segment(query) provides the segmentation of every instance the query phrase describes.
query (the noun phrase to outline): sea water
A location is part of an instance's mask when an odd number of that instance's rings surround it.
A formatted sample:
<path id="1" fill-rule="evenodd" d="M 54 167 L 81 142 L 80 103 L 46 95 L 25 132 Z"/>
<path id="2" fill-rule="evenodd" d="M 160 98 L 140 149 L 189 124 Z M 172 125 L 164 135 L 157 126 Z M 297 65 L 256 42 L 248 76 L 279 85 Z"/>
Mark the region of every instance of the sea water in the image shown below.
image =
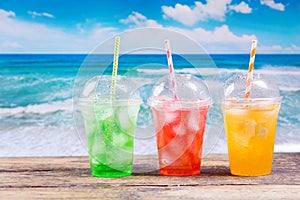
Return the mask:
<path id="1" fill-rule="evenodd" d="M 73 115 L 74 111 L 73 104 L 74 86 L 78 77 L 78 73 L 87 55 L 81 54 L 60 54 L 56 55 L 46 54 L 0 54 L 0 156 L 41 156 L 70 155 L 87 155 L 87 149 L 83 142 L 80 138 Z M 255 72 L 267 75 L 277 83 L 284 100 L 281 107 L 277 127 L 277 133 L 275 143 L 275 152 L 300 152 L 300 111 L 300 55 L 256 55 Z M 155 79 L 168 74 L 166 55 L 149 55 L 131 55 L 121 56 L 119 60 L 119 75 L 127 75 L 136 80 L 137 84 L 145 84 L 139 91 L 145 102 L 151 89 L 151 84 L 147 85 L 147 81 L 152 84 Z M 202 75 L 179 56 L 174 56 L 173 61 L 176 72 L 181 73 L 191 73 L 204 79 L 217 71 L 219 80 L 222 84 L 235 73 L 246 72 L 248 67 L 249 55 L 229 55 L 210 55 L 215 64 L 215 70 L 204 70 Z M 156 149 L 155 141 L 148 142 L 142 138 L 154 138 L 154 132 L 151 113 L 148 106 L 144 103 L 141 107 L 136 131 L 139 141 L 135 143 L 135 154 L 151 154 Z M 224 131 L 219 134 L 217 143 L 210 152 L 227 153 Z M 102 72 L 108 76 L 111 72 L 111 64 Z M 205 63 L 201 67 L 205 68 Z"/>

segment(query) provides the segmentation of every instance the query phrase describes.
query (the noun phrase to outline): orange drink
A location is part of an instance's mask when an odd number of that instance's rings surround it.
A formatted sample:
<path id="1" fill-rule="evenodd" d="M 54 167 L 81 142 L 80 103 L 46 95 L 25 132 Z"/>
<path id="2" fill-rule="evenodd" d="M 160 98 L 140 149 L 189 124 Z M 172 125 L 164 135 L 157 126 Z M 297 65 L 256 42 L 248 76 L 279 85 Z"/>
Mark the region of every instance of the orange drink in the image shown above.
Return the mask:
<path id="1" fill-rule="evenodd" d="M 275 97 L 268 99 L 256 99 L 236 101 L 226 101 L 224 107 L 224 120 L 227 139 L 230 168 L 231 173 L 235 175 L 248 176 L 257 176 L 270 174 L 272 169 L 273 152 L 277 120 L 280 107 L 280 101 L 277 101 Z"/>

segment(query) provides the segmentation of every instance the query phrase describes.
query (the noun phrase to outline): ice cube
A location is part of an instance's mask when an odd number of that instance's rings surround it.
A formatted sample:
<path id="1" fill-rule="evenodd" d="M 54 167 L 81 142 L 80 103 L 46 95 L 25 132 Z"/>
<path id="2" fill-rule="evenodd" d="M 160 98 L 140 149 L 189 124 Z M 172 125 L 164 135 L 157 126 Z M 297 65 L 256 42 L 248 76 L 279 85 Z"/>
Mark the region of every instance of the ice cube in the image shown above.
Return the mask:
<path id="1" fill-rule="evenodd" d="M 166 113 L 162 110 L 157 110 L 155 109 L 153 113 L 155 127 L 156 125 L 158 128 L 158 130 L 161 130 L 164 125 L 166 124 Z"/>
<path id="2" fill-rule="evenodd" d="M 127 107 L 123 107 L 125 108 L 121 108 L 115 112 L 116 116 L 118 116 L 118 119 L 120 127 L 123 130 L 129 130 L 132 126 L 132 122 L 131 122 Z"/>
<path id="3" fill-rule="evenodd" d="M 124 134 L 120 133 L 116 133 L 113 135 L 113 139 L 112 144 L 114 147 L 118 147 L 123 148 L 127 142 L 127 138 L 128 136 Z"/>
<path id="4" fill-rule="evenodd" d="M 103 142 L 103 138 L 100 132 L 95 132 L 94 134 L 94 138 L 91 145 L 92 145 L 92 155 L 94 156 L 98 156 L 102 154 L 104 151 L 105 153 L 105 147 Z"/>
<path id="5" fill-rule="evenodd" d="M 180 119 L 180 111 L 168 111 L 170 112 L 166 112 L 165 115 L 165 123 L 171 123 L 178 120 L 179 117 Z"/>
<path id="6" fill-rule="evenodd" d="M 246 122 L 245 123 L 244 130 L 247 138 L 251 138 L 251 137 L 255 136 L 256 127 L 257 125 L 255 121 L 253 120 L 249 119 L 244 121 Z"/>
<path id="7" fill-rule="evenodd" d="M 175 124 L 177 125 L 173 126 L 173 130 L 175 134 L 176 132 L 176 135 L 182 136 L 186 134 L 187 133 L 187 129 L 183 123 L 179 123 L 181 124 Z"/>
<path id="8" fill-rule="evenodd" d="M 227 114 L 228 115 L 235 116 L 239 116 L 241 117 L 247 115 L 248 111 L 246 109 L 242 109 L 236 108 L 238 109 L 234 108 L 230 108 L 232 109 L 228 109 L 226 110 Z"/>
<path id="9" fill-rule="evenodd" d="M 188 118 L 187 125 L 190 133 L 191 132 L 196 133 L 199 129 L 199 124 L 200 118 L 199 111 L 197 110 L 195 111 L 191 111 Z"/>
<path id="10" fill-rule="evenodd" d="M 236 133 L 234 134 L 235 142 L 240 145 L 246 147 L 248 147 L 251 139 L 254 135 L 255 137 L 256 126 L 256 122 L 254 120 L 248 119 L 249 120 L 245 120 L 243 124 L 244 125 L 243 130 L 243 132 L 244 134 L 241 133 L 240 130 L 236 130 Z"/>
<path id="11" fill-rule="evenodd" d="M 100 107 L 96 108 L 95 106 L 95 111 L 96 117 L 97 119 L 104 120 L 112 116 L 113 115 L 113 111 L 112 107 L 108 106 L 109 107 Z"/>
<path id="12" fill-rule="evenodd" d="M 261 137 L 267 137 L 268 130 L 269 129 L 265 128 L 265 124 L 260 124 L 262 123 L 258 124 L 258 130 L 257 135 Z"/>
<path id="13" fill-rule="evenodd" d="M 129 106 L 128 107 L 128 115 L 130 119 L 130 121 L 135 122 L 136 122 L 137 116 L 140 109 L 140 106 L 138 105 L 131 105 Z"/>

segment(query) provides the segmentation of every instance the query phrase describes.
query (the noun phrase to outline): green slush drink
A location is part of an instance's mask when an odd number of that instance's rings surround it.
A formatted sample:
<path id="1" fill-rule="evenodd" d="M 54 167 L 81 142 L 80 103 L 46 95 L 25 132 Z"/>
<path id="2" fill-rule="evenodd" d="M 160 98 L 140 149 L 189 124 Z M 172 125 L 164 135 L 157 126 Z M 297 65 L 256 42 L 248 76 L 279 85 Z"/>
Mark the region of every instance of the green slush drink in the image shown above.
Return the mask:
<path id="1" fill-rule="evenodd" d="M 131 175 L 132 169 L 134 137 L 134 133 L 138 114 L 140 106 L 140 102 L 136 101 L 120 100 L 106 101 L 98 100 L 93 105 L 89 105 L 89 103 L 82 103 L 82 109 L 87 137 L 88 147 L 90 162 L 91 172 L 93 176 L 106 177 L 119 177 Z"/>

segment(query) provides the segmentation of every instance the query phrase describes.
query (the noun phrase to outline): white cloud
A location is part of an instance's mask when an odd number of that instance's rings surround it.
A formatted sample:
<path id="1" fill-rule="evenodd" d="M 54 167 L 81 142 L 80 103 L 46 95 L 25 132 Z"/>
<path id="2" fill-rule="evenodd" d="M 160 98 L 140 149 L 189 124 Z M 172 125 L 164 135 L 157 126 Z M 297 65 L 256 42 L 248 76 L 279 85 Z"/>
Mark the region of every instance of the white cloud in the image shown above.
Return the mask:
<path id="1" fill-rule="evenodd" d="M 82 34 L 89 32 L 87 31 L 94 28 L 101 27 L 101 24 L 94 21 L 95 20 L 85 19 L 85 21 L 77 23 L 76 26 L 77 30 Z"/>
<path id="2" fill-rule="evenodd" d="M 300 52 L 300 46 L 299 46 L 292 44 L 291 47 L 290 47 L 292 51 L 296 52 Z"/>
<path id="3" fill-rule="evenodd" d="M 194 6 L 191 7 L 177 3 L 175 7 L 169 6 L 162 6 L 162 10 L 164 14 L 163 16 L 165 19 L 170 18 L 177 21 L 181 22 L 183 24 L 190 26 L 194 25 L 196 22 L 200 21 L 204 21 L 209 19 L 213 19 L 219 21 L 224 21 L 225 19 L 225 15 L 227 11 L 227 7 L 231 2 L 231 0 L 207 0 L 206 4 L 196 1 Z"/>
<path id="4" fill-rule="evenodd" d="M 21 49 L 22 47 L 22 45 L 17 42 L 13 41 L 5 41 L 0 44 L 0 49 Z"/>
<path id="5" fill-rule="evenodd" d="M 250 8 L 248 4 L 243 1 L 239 4 L 237 5 L 229 5 L 228 8 L 230 10 L 234 10 L 235 12 L 239 12 L 244 14 L 248 14 L 252 12 L 252 8 Z"/>
<path id="6" fill-rule="evenodd" d="M 258 53 L 277 53 L 281 54 L 292 53 L 299 53 L 300 51 L 300 46 L 298 46 L 294 44 L 291 44 L 293 45 L 287 47 L 283 47 L 280 45 L 264 46 L 260 46 L 257 50 Z"/>
<path id="7" fill-rule="evenodd" d="M 130 14 L 126 19 L 121 19 L 120 22 L 124 24 L 132 24 L 136 27 L 162 27 L 162 25 L 158 24 L 155 20 L 149 19 L 147 19 L 147 17 L 137 12 L 132 12 L 131 16 Z"/>
<path id="8" fill-rule="evenodd" d="M 1 29 L 0 30 L 0 35 L 4 36 L 8 36 L 16 38 L 26 39 L 30 39 L 30 38 L 38 40 L 50 38 L 67 37 L 60 29 L 56 28 L 50 28 L 43 24 L 35 23 L 31 23 L 18 20 L 14 17 L 7 17 L 1 19 L 0 24 Z"/>
<path id="9" fill-rule="evenodd" d="M 32 15 L 33 19 L 34 18 L 38 16 L 39 17 L 43 17 L 54 18 L 54 16 L 52 14 L 44 12 L 43 13 L 39 13 L 35 11 L 28 11 L 28 14 Z"/>
<path id="10" fill-rule="evenodd" d="M 173 27 L 172 29 L 182 33 L 195 40 L 204 47 L 210 53 L 248 53 L 250 50 L 250 44 L 252 39 L 256 39 L 258 38 L 254 35 L 248 35 L 244 34 L 240 36 L 239 36 L 235 34 L 230 30 L 228 25 L 224 25 L 217 27 L 213 30 L 206 30 L 202 28 L 197 28 L 190 30 L 186 29 L 176 28 Z"/>
<path id="11" fill-rule="evenodd" d="M 77 23 L 76 25 L 77 31 L 78 29 L 80 33 L 85 33 L 86 31 L 84 27 L 83 28 L 83 23 Z"/>
<path id="12" fill-rule="evenodd" d="M 281 3 L 275 3 L 274 0 L 260 0 L 261 5 L 265 5 L 271 8 L 276 10 L 283 11 L 285 10 L 285 6 Z"/>
<path id="13" fill-rule="evenodd" d="M 67 32 L 65 30 L 55 27 L 39 23 L 28 22 L 20 20 L 19 21 L 14 12 L 2 10 L 0 8 L 0 53 L 80 53 L 87 53 L 94 49 L 99 44 L 111 37 L 121 32 L 119 29 L 112 27 L 106 27 L 98 23 L 87 21 L 77 25 L 81 31 Z M 205 48 L 210 53 L 249 53 L 250 49 L 250 41 L 258 38 L 254 35 L 246 35 L 248 34 L 238 35 L 231 31 L 229 25 L 222 25 L 211 30 L 207 30 L 202 28 L 189 29 L 174 27 L 164 27 L 170 30 L 176 31 L 189 37 Z M 260 42 L 257 51 L 260 53 L 300 53 L 300 49 L 299 44 L 290 45 L 289 47 L 283 47 L 278 45 L 270 46 L 260 46 Z M 157 22 L 149 22 L 148 18 L 140 14 L 136 13 L 132 14 L 133 18 L 127 17 L 124 22 L 135 25 L 137 27 L 148 26 L 152 23 L 161 27 Z M 144 41 L 144 37 L 136 38 L 138 42 L 139 40 Z M 150 34 L 149 38 L 157 37 Z M 151 38 L 149 42 L 152 44 Z"/>
<path id="14" fill-rule="evenodd" d="M 8 11 L 1 9 L 0 10 L 0 19 L 5 18 L 3 19 L 10 17 L 15 17 L 15 13 L 12 11 Z"/>
<path id="15" fill-rule="evenodd" d="M 90 30 L 88 35 L 86 35 L 86 40 L 92 44 L 90 45 L 94 45 L 99 43 L 100 42 L 105 40 L 112 36 L 117 34 L 118 32 L 119 31 L 115 28 L 111 27 L 95 27 L 94 29 Z M 98 40 L 98 43 L 97 42 Z"/>
<path id="16" fill-rule="evenodd" d="M 1 47 L 0 52 L 3 53 L 17 52 L 19 53 L 23 52 L 32 53 L 32 52 L 47 53 L 51 52 L 54 53 L 61 53 L 66 52 L 70 53 L 75 52 L 88 52 L 96 46 L 94 45 L 105 40 L 108 36 L 112 35 L 116 32 L 114 28 L 110 27 L 106 27 L 102 28 L 97 26 L 90 30 L 86 33 L 74 32 L 67 32 L 59 28 L 45 25 L 45 24 L 29 22 L 18 20 L 15 13 L 11 11 L 0 10 L 0 36 L 1 40 L 6 42 L 0 43 Z"/>

